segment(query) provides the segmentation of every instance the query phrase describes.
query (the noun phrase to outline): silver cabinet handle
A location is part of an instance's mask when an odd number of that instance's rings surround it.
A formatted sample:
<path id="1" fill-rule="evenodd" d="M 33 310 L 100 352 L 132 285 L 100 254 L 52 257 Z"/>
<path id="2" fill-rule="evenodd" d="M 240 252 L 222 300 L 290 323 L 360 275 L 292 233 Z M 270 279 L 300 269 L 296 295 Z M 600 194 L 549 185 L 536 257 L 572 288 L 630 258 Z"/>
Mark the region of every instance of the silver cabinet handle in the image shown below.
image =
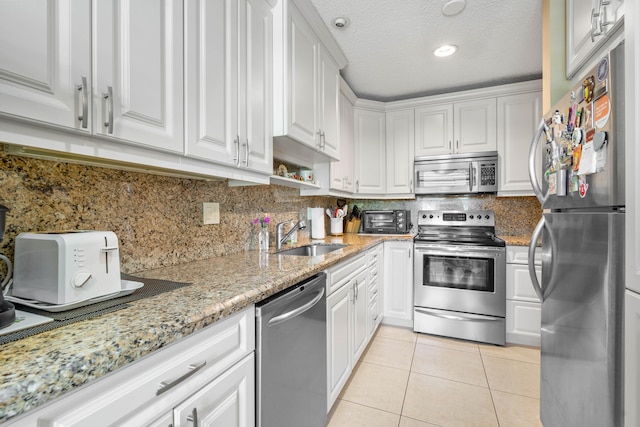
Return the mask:
<path id="1" fill-rule="evenodd" d="M 459 153 L 459 140 L 456 140 L 456 153 Z"/>
<path id="2" fill-rule="evenodd" d="M 113 89 L 111 85 L 107 85 L 107 92 L 103 94 L 103 98 L 106 104 L 107 116 L 106 120 L 104 121 L 104 125 L 107 129 L 107 133 L 113 134 Z"/>
<path id="3" fill-rule="evenodd" d="M 186 420 L 193 423 L 195 427 L 199 426 L 198 425 L 198 421 L 197 408 L 194 407 L 191 415 L 187 416 Z"/>
<path id="4" fill-rule="evenodd" d="M 410 186 L 409 184 L 410 189 L 410 193 L 413 193 L 414 192 L 413 183 L 413 179 L 410 179 Z"/>
<path id="5" fill-rule="evenodd" d="M 236 147 L 236 153 L 234 158 L 233 159 L 236 163 L 236 167 L 239 167 L 240 163 L 240 140 L 239 135 L 236 135 L 236 137 L 234 140 L 234 144 Z"/>
<path id="6" fill-rule="evenodd" d="M 356 180 L 355 184 L 356 188 L 356 193 L 359 193 L 359 180 Z"/>
<path id="7" fill-rule="evenodd" d="M 249 140 L 247 136 L 246 140 L 245 149 L 245 156 L 244 163 L 245 167 L 248 167 L 250 149 Z"/>
<path id="8" fill-rule="evenodd" d="M 82 84 L 76 87 L 78 91 L 81 95 L 81 115 L 78 116 L 78 120 L 81 122 L 82 128 L 87 129 L 88 125 L 88 107 L 87 80 L 86 76 L 81 76 Z"/>
<path id="9" fill-rule="evenodd" d="M 450 140 L 449 143 L 449 153 L 453 153 L 453 147 L 452 140 Z"/>
<path id="10" fill-rule="evenodd" d="M 184 374 L 178 378 L 172 381 L 168 382 L 161 382 L 157 391 L 156 390 L 156 395 L 159 395 L 167 391 L 196 373 L 206 365 L 206 361 L 203 361 L 196 364 L 190 364 L 188 367 L 189 371 Z"/>
<path id="11" fill-rule="evenodd" d="M 325 133 L 323 130 L 321 133 L 321 148 L 324 152 L 326 148 L 326 140 Z"/>

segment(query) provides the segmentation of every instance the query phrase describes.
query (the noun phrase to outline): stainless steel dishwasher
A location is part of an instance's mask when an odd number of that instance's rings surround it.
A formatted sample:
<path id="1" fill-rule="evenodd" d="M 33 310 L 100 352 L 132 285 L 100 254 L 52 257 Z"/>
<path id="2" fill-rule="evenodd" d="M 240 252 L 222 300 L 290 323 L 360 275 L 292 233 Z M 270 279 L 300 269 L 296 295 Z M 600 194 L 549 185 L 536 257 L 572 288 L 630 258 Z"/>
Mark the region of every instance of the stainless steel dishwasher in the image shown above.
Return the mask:
<path id="1" fill-rule="evenodd" d="M 258 427 L 324 427 L 327 419 L 326 297 L 325 291 L 326 273 L 320 273 L 296 285 L 263 301 L 256 306 L 256 415 Z"/>

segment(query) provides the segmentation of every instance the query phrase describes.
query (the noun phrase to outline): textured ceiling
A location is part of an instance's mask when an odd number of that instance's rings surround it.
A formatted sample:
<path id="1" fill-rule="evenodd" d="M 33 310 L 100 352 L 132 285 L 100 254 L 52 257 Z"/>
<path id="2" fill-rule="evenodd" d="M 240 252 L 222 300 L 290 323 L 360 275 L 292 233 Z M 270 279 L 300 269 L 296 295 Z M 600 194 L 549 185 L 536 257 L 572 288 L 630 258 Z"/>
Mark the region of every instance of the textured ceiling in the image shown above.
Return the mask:
<path id="1" fill-rule="evenodd" d="M 454 16 L 445 16 L 441 9 L 449 0 L 311 0 L 350 63 L 340 72 L 359 98 L 387 101 L 542 78 L 542 0 L 467 0 L 465 10 Z M 449 58 L 436 58 L 432 52 L 444 43 L 458 45 L 458 52 Z M 338 16 L 346 16 L 352 21 L 346 29 L 335 29 L 330 22 Z"/>

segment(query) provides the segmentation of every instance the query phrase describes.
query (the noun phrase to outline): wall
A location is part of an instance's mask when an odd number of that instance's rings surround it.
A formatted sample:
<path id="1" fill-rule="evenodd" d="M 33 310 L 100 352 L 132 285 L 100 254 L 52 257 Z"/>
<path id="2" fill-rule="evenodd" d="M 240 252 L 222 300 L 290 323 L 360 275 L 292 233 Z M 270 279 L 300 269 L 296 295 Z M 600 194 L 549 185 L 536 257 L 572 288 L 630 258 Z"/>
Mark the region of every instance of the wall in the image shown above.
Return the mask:
<path id="1" fill-rule="evenodd" d="M 272 218 L 271 231 L 272 245 L 276 222 L 306 217 L 306 208 L 316 206 L 327 207 L 336 205 L 336 199 L 324 197 L 300 197 L 298 190 L 274 185 L 266 186 L 229 187 L 226 181 L 209 181 L 170 177 L 22 157 L 0 153 L 0 203 L 10 209 L 6 218 L 6 231 L 0 252 L 12 259 L 15 237 L 22 232 L 62 230 L 110 230 L 115 232 L 120 242 L 121 271 L 129 273 L 254 249 L 257 245 L 257 227 L 251 221 L 265 213 Z M 366 209 L 411 209 L 414 223 L 419 209 L 442 209 L 483 208 L 496 210 L 499 234 L 517 235 L 531 233 L 540 215 L 540 207 L 535 198 L 497 198 L 493 196 L 461 197 L 420 198 L 409 201 L 384 201 L 364 200 L 348 201 Z M 220 225 L 201 225 L 201 202 L 220 202 Z"/>
<path id="2" fill-rule="evenodd" d="M 10 209 L 6 218 L 6 233 L 0 251 L 12 260 L 15 238 L 20 232 L 63 230 L 110 230 L 115 232 L 120 242 L 121 270 L 128 273 L 257 248 L 257 226 L 252 225 L 252 220 L 265 213 L 272 218 L 271 237 L 275 234 L 275 223 L 306 215 L 306 207 L 335 204 L 335 200 L 321 197 L 301 198 L 296 190 L 279 186 L 263 186 L 229 187 L 226 181 L 209 181 L 169 177 L 79 165 L 0 154 L 0 203 Z M 201 202 L 219 202 L 221 223 L 217 225 L 201 225 Z"/>
<path id="3" fill-rule="evenodd" d="M 414 200 L 389 200 L 385 201 L 375 200 L 349 200 L 350 206 L 354 204 L 363 209 L 411 209 L 411 219 L 414 226 L 413 230 L 417 231 L 417 219 L 418 211 L 423 210 L 445 209 L 450 210 L 485 209 L 494 210 L 496 222 L 496 234 L 504 236 L 530 236 L 542 214 L 542 210 L 539 202 L 534 196 L 528 197 L 497 197 L 493 195 L 483 195 L 479 196 L 444 196 L 440 197 L 424 196 L 419 196 Z"/>

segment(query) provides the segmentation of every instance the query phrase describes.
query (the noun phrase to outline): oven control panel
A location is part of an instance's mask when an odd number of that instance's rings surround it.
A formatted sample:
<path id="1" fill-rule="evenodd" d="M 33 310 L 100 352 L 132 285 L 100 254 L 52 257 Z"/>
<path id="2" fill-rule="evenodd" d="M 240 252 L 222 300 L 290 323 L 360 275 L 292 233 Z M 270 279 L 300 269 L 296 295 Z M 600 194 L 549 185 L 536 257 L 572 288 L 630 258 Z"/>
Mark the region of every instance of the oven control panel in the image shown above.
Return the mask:
<path id="1" fill-rule="evenodd" d="M 429 210 L 425 211 L 419 211 L 418 216 L 418 226 L 426 225 L 435 226 L 486 226 L 495 227 L 495 216 L 493 210 L 467 210 L 463 211 L 457 210 L 448 211 L 440 210 Z"/>

